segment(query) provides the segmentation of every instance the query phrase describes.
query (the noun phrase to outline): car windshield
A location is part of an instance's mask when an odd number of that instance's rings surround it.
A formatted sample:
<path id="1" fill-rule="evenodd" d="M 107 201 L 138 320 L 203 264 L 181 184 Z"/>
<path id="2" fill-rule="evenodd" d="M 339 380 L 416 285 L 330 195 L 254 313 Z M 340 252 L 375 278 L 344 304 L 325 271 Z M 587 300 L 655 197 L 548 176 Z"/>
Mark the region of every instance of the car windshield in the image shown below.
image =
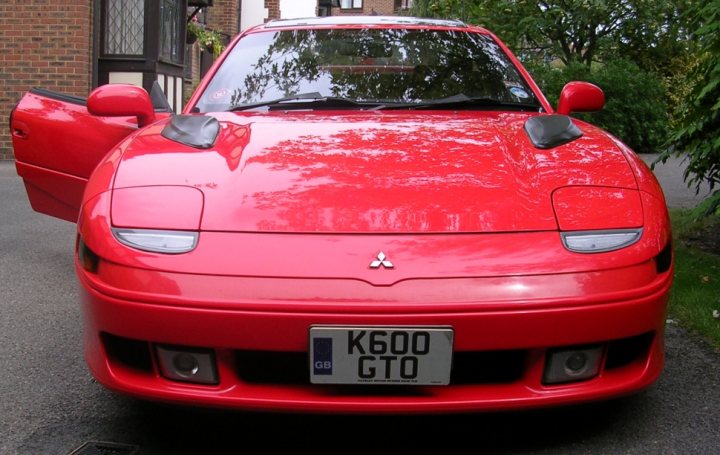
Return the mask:
<path id="1" fill-rule="evenodd" d="M 415 106 L 423 104 L 431 107 L 459 103 L 471 106 L 476 99 L 478 108 L 489 109 L 499 106 L 527 106 L 540 108 L 540 104 L 508 57 L 491 37 L 481 33 L 453 30 L 399 29 L 348 29 L 270 30 L 250 34 L 241 39 L 214 76 L 194 109 L 201 112 L 262 108 L 305 106 L 314 101 L 332 101 L 334 107 L 349 108 Z"/>

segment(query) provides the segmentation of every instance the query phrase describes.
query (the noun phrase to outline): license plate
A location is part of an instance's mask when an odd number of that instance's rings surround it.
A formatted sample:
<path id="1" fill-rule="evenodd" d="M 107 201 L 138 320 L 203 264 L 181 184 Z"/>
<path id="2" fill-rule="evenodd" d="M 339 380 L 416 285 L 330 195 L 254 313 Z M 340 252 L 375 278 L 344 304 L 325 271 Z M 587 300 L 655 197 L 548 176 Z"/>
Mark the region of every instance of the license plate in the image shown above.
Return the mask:
<path id="1" fill-rule="evenodd" d="M 310 328 L 310 375 L 311 383 L 320 384 L 381 384 L 434 385 L 445 385 L 449 383 L 452 360 L 453 329 L 445 327 L 340 327 L 316 326 Z"/>

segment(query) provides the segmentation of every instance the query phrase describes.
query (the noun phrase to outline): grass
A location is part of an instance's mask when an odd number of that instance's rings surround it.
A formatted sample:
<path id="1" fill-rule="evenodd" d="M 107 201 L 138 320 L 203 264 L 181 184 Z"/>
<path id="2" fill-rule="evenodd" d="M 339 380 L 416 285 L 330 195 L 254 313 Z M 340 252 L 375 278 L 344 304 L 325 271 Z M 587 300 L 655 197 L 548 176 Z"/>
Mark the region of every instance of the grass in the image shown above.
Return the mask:
<path id="1" fill-rule="evenodd" d="M 670 300 L 669 317 L 676 320 L 684 327 L 708 340 L 714 347 L 720 349 L 720 319 L 713 317 L 713 311 L 720 311 L 720 255 L 709 253 L 697 240 L 709 236 L 715 236 L 713 242 L 720 245 L 720 216 L 717 212 L 707 216 L 707 201 L 697 208 L 690 210 L 671 210 L 671 216 L 675 241 L 675 279 Z"/>

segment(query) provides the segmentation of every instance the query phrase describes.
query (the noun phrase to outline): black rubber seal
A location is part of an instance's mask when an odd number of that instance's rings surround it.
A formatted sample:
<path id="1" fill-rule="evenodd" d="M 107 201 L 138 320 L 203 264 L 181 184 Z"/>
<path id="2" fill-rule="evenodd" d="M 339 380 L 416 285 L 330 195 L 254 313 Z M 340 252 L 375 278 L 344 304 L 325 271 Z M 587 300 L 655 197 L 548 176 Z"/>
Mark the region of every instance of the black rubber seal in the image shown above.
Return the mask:
<path id="1" fill-rule="evenodd" d="M 157 80 L 153 84 L 152 88 L 150 92 L 151 101 L 155 112 L 164 112 L 173 113 L 172 109 L 165 94 L 159 84 Z"/>
<path id="2" fill-rule="evenodd" d="M 40 88 L 30 88 L 30 93 L 52 99 L 59 101 L 85 106 L 87 102 L 86 98 L 79 97 L 67 94 L 55 92 L 48 90 Z"/>
<path id="3" fill-rule="evenodd" d="M 165 126 L 160 135 L 170 140 L 184 144 L 195 148 L 206 149 L 214 145 L 219 132 L 219 122 L 214 117 L 208 116 L 186 115 L 177 115 Z"/>
<path id="4" fill-rule="evenodd" d="M 530 118 L 526 121 L 524 128 L 531 141 L 537 148 L 544 149 L 550 149 L 573 141 L 581 137 L 583 133 L 573 122 L 569 116 L 561 115 L 541 115 Z"/>

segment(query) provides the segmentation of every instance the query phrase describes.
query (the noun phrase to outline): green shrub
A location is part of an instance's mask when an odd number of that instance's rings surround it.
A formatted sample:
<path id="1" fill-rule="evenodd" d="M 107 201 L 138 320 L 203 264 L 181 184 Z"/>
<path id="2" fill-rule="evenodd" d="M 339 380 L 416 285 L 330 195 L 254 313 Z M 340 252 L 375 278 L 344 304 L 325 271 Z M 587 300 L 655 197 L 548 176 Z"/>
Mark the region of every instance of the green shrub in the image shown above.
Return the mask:
<path id="1" fill-rule="evenodd" d="M 544 64 L 530 63 L 525 65 L 531 73 L 535 81 L 539 85 L 550 102 L 556 107 L 562 87 L 568 82 L 576 80 L 587 81 L 591 78 L 590 68 L 584 64 L 578 63 L 572 63 L 566 66 L 556 66 Z"/>
<path id="2" fill-rule="evenodd" d="M 698 3 L 696 14 L 698 25 L 702 25 L 696 32 L 696 37 L 702 44 L 702 52 L 697 66 L 690 75 L 690 79 L 698 82 L 691 91 L 684 115 L 670 140 L 672 147 L 661 158 L 663 162 L 673 153 L 680 156 L 687 156 L 689 160 L 685 173 L 685 179 L 689 185 L 695 185 L 698 191 L 702 182 L 707 182 L 712 190 L 720 186 L 720 0 Z M 716 207 L 720 204 L 716 193 Z"/>

